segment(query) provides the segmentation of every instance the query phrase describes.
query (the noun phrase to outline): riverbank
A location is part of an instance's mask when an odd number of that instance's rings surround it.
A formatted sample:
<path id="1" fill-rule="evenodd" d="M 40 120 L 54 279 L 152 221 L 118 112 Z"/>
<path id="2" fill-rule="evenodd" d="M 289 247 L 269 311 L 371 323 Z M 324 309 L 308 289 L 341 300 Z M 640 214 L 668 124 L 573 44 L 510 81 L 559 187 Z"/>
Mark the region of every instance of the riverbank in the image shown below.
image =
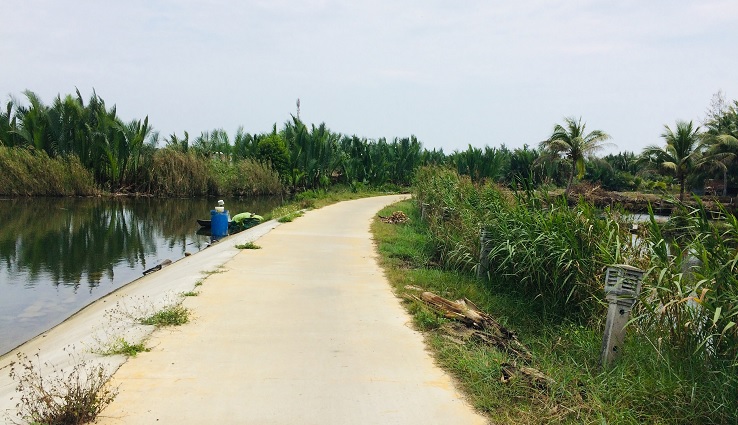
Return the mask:
<path id="1" fill-rule="evenodd" d="M 86 305 L 140 277 L 144 271 L 167 260 L 175 261 L 205 248 L 210 242 L 210 235 L 200 229 L 195 219 L 208 219 L 217 199 L 162 199 L 117 197 L 113 198 L 47 197 L 0 199 L 0 315 L 0 355 L 58 324 Z M 226 199 L 231 215 L 245 211 L 256 212 L 263 215 L 284 204 L 281 198 Z"/>
<path id="2" fill-rule="evenodd" d="M 368 230 L 370 219 L 381 206 L 408 197 L 404 195 L 358 200 L 308 212 L 296 222 L 281 227 L 258 240 L 261 249 L 225 258 L 226 251 L 213 257 L 212 265 L 223 264 L 198 287 L 199 296 L 187 298 L 183 306 L 192 311 L 193 321 L 176 331 L 161 330 L 145 341 L 150 350 L 126 362 L 116 372 L 111 383 L 120 390 L 115 400 L 99 417 L 97 423 L 162 423 L 256 422 L 352 424 L 396 423 L 408 424 L 432 422 L 482 424 L 487 422 L 464 403 L 450 381 L 426 354 L 421 337 L 406 326 L 407 319 L 374 260 L 373 247 Z M 199 260 L 215 246 L 155 273 L 145 286 L 163 285 L 177 276 L 163 274 L 181 269 L 185 261 Z M 42 338 L 47 345 L 38 350 L 47 362 L 48 343 L 57 337 L 51 334 L 69 335 L 73 329 L 59 327 Z M 85 310 L 67 322 L 82 332 L 80 320 L 89 314 Z M 65 360 L 57 340 L 57 366 Z M 0 382 L 4 403 L 8 386 L 4 380 Z M 77 356 L 91 356 L 77 345 Z M 119 367 L 122 362 L 108 361 L 110 367 Z M 36 340 L 21 348 L 33 350 Z M 233 237 L 218 244 L 236 243 Z M 88 310 L 100 309 L 101 302 Z"/>
<path id="3" fill-rule="evenodd" d="M 232 161 L 225 161 L 218 158 L 210 158 L 190 152 L 182 152 L 170 149 L 159 149 L 150 153 L 145 162 L 127 173 L 128 179 L 121 175 L 116 181 L 110 181 L 102 178 L 95 171 L 85 167 L 76 155 L 50 157 L 46 151 L 27 147 L 9 147 L 0 145 L 0 196 L 26 197 L 31 196 L 115 196 L 119 194 L 134 194 L 138 196 L 183 197 L 226 196 L 232 197 L 278 195 L 285 193 L 286 188 L 281 182 L 279 174 L 268 164 L 249 158 Z"/>
<path id="4" fill-rule="evenodd" d="M 117 338 L 124 338 L 129 341 L 143 341 L 154 331 L 155 327 L 135 323 L 116 313 L 126 309 L 140 309 L 142 313 L 148 312 L 153 313 L 181 300 L 183 293 L 194 290 L 198 281 L 217 271 L 220 266 L 241 252 L 235 245 L 253 242 L 279 225 L 278 221 L 272 220 L 222 240 L 199 252 L 175 262 L 159 271 L 135 280 L 103 298 L 87 306 L 58 325 L 0 357 L 0 414 L 14 411 L 18 398 L 16 383 L 8 375 L 11 363 L 16 360 L 17 353 L 22 352 L 29 356 L 38 355 L 39 372 L 48 378 L 53 374 L 53 367 L 68 368 L 81 361 L 96 365 L 102 365 L 111 373 L 127 360 L 124 355 L 101 356 L 93 352 Z"/>
<path id="5" fill-rule="evenodd" d="M 663 194 L 636 192 L 614 192 L 605 190 L 600 187 L 589 184 L 582 184 L 574 186 L 568 197 L 569 205 L 576 205 L 580 198 L 599 208 L 621 208 L 629 213 L 647 214 L 650 207 L 656 215 L 670 215 L 676 207 L 678 196 Z M 735 214 L 738 210 L 738 203 L 734 196 L 701 196 L 700 198 L 706 208 L 718 215 L 720 211 L 720 204 L 730 213 Z M 697 203 L 691 195 L 687 194 L 683 203 L 691 207 L 696 207 Z M 563 190 L 551 191 L 552 195 L 563 195 Z"/>

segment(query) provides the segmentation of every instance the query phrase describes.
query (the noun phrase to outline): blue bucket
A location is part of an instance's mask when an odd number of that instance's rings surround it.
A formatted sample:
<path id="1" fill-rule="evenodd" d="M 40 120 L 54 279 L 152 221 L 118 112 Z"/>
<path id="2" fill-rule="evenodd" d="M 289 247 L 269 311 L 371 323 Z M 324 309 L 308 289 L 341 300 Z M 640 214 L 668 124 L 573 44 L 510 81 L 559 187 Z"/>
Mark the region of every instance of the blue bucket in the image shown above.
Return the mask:
<path id="1" fill-rule="evenodd" d="M 228 221 L 229 216 L 228 211 L 219 212 L 215 210 L 211 210 L 211 236 L 215 239 L 222 237 L 227 236 L 228 232 Z"/>

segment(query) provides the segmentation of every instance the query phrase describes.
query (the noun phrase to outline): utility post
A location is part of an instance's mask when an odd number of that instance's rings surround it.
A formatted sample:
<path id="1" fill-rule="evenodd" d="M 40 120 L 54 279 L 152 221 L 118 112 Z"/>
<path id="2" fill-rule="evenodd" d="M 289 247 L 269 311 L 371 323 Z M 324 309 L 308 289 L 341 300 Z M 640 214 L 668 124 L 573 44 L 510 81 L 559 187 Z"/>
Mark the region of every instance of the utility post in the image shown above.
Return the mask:
<path id="1" fill-rule="evenodd" d="M 477 279 L 486 279 L 490 268 L 489 261 L 489 254 L 491 250 L 490 243 L 491 236 L 487 230 L 481 229 L 480 232 L 480 253 L 479 262 L 477 270 Z"/>
<path id="2" fill-rule="evenodd" d="M 619 264 L 609 266 L 606 271 L 605 288 L 606 298 L 609 304 L 608 309 L 605 329 L 601 351 L 601 357 L 600 362 L 602 367 L 608 366 L 621 355 L 624 341 L 625 327 L 629 319 L 630 312 L 640 292 L 644 271 L 628 265 Z"/>

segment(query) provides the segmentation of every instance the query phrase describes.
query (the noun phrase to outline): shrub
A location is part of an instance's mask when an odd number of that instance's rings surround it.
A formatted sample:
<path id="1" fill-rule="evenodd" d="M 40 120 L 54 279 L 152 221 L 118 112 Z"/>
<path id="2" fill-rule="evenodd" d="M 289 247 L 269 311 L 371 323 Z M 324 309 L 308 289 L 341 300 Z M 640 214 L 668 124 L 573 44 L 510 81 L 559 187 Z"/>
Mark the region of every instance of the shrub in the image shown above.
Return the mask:
<path id="1" fill-rule="evenodd" d="M 83 361 L 77 362 L 69 372 L 52 367 L 51 378 L 43 376 L 40 371 L 41 365 L 32 361 L 22 354 L 18 353 L 18 360 L 11 366 L 10 377 L 18 381 L 16 389 L 20 396 L 17 406 L 17 416 L 25 422 L 35 424 L 74 425 L 92 422 L 107 405 L 116 397 L 118 389 L 107 386 L 109 376 L 103 365 L 93 366 Z"/>

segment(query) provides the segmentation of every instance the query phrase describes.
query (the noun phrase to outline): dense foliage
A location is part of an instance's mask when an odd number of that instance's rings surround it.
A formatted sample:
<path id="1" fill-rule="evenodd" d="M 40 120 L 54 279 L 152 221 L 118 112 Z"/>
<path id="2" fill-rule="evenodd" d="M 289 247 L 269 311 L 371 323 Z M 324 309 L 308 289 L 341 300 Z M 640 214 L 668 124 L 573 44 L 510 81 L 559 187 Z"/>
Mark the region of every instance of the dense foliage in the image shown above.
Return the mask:
<path id="1" fill-rule="evenodd" d="M 161 138 L 147 119 L 125 121 L 95 93 L 85 102 L 78 90 L 75 95 L 59 96 L 48 106 L 33 92 L 25 91 L 25 102 L 11 98 L 0 112 L 0 146 L 13 149 L 31 149 L 55 160 L 76 161 L 93 176 L 97 189 L 115 192 L 143 192 L 163 196 L 242 195 L 320 189 L 337 183 L 355 187 L 409 186 L 414 171 L 422 165 L 442 165 L 468 176 L 475 182 L 493 181 L 515 189 L 526 186 L 566 187 L 568 192 L 575 180 L 582 179 L 613 191 L 652 191 L 658 193 L 677 191 L 683 196 L 690 190 L 725 196 L 738 187 L 738 100 L 728 105 L 724 100 L 711 110 L 702 128 L 690 122 L 679 122 L 674 130 L 667 126 L 663 135 L 666 146 L 651 145 L 641 154 L 622 152 L 599 158 L 594 156 L 610 137 L 601 130 L 585 131 L 586 124 L 581 119 L 567 118 L 537 147 L 507 148 L 469 145 L 467 149 L 446 154 L 441 150 L 426 150 L 416 137 L 370 139 L 332 132 L 325 124 L 309 125 L 292 116 L 280 129 L 276 124 L 268 132 L 250 134 L 240 127 L 232 136 L 219 127 L 193 138 L 186 132 Z M 43 192 L 26 189 L 21 181 L 32 180 L 36 175 L 28 174 L 21 179 L 17 174 L 11 186 L 0 187 L 3 194 L 39 194 Z M 44 194 L 71 194 L 68 188 L 54 193 L 53 184 Z M 58 174 L 56 180 L 68 178 Z"/>
<path id="2" fill-rule="evenodd" d="M 484 231 L 488 254 L 489 272 L 484 281 L 496 292 L 519 295 L 527 299 L 529 313 L 548 323 L 574 323 L 600 334 L 605 310 L 603 287 L 605 265 L 621 263 L 631 264 L 646 270 L 641 296 L 635 308 L 631 334 L 635 345 L 645 349 L 632 354 L 645 357 L 637 361 L 650 364 L 652 376 L 640 378 L 657 380 L 654 384 L 662 389 L 675 387 L 675 397 L 686 397 L 690 400 L 671 400 L 660 408 L 684 409 L 679 415 L 701 422 L 728 423 L 734 420 L 738 405 L 738 269 L 738 220 L 723 209 L 724 220 L 716 222 L 698 200 L 695 207 L 679 206 L 679 210 L 667 223 L 659 223 L 653 217 L 637 236 L 630 233 L 633 217 L 611 210 L 598 212 L 591 205 L 581 202 L 571 209 L 564 200 L 550 199 L 545 193 L 523 192 L 513 193 L 492 184 L 475 184 L 468 178 L 446 169 L 429 167 L 419 169 L 413 188 L 434 247 L 432 263 L 473 275 L 480 262 L 480 231 Z"/>

